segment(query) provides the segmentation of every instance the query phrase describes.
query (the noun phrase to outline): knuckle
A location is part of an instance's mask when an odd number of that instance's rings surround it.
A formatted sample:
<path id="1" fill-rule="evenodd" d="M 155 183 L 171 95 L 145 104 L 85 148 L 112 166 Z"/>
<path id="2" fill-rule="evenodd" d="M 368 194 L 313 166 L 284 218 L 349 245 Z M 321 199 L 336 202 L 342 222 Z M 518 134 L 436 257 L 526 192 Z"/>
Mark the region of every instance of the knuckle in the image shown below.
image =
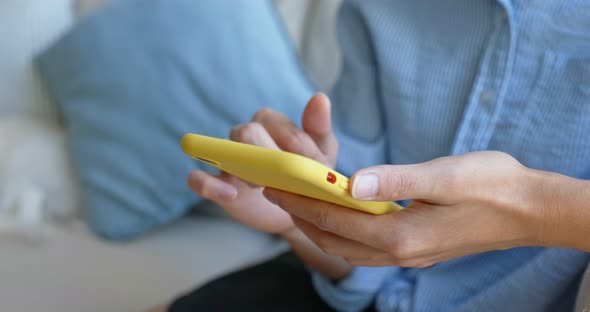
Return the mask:
<path id="1" fill-rule="evenodd" d="M 413 187 L 414 184 L 412 180 L 398 171 L 394 170 L 390 170 L 386 176 L 385 174 L 385 179 L 384 184 L 388 187 L 380 187 L 378 197 L 385 198 L 398 199 L 398 197 L 403 196 L 409 192 Z"/>
<path id="2" fill-rule="evenodd" d="M 334 228 L 334 224 L 333 220 L 328 211 L 328 210 L 324 209 L 320 209 L 317 216 L 316 221 L 316 226 L 320 229 L 325 231 L 329 231 L 333 229 Z"/>
<path id="3" fill-rule="evenodd" d="M 394 238 L 390 238 L 385 241 L 385 251 L 390 254 L 393 258 L 399 259 L 403 258 L 402 255 L 405 250 L 404 249 L 401 245 L 400 240 L 401 239 Z"/>
<path id="4" fill-rule="evenodd" d="M 197 180 L 199 181 L 195 181 L 193 185 L 193 190 L 198 194 L 206 198 L 208 198 L 208 188 L 209 190 L 208 184 L 206 181 L 202 180 Z"/>
<path id="5" fill-rule="evenodd" d="M 255 134 L 256 128 L 256 124 L 254 123 L 248 123 L 239 128 L 237 134 L 237 140 L 240 142 L 244 142 L 244 143 L 252 141 Z"/>
<path id="6" fill-rule="evenodd" d="M 242 125 L 237 125 L 233 126 L 230 130 L 230 133 L 234 133 L 238 131 L 241 126 Z"/>
<path id="7" fill-rule="evenodd" d="M 296 131 L 289 131 L 289 133 L 284 136 L 281 141 L 284 149 L 291 152 L 297 152 L 302 150 L 304 145 L 305 139 L 305 135 L 303 132 L 295 130 Z"/>
<path id="8" fill-rule="evenodd" d="M 440 190 L 442 192 L 446 192 L 454 190 L 459 190 L 457 189 L 463 190 L 466 185 L 466 182 L 462 174 L 463 171 L 459 167 L 455 166 L 450 166 L 446 171 L 445 175 L 439 175 L 439 179 L 443 182 L 439 184 L 445 187 Z"/>
<path id="9" fill-rule="evenodd" d="M 413 257 L 418 254 L 420 250 L 419 245 L 415 241 L 405 238 L 404 235 L 398 235 L 400 236 L 393 237 L 386 240 L 385 244 L 385 251 L 389 253 L 393 257 L 397 259 L 408 259 Z"/>
<path id="10" fill-rule="evenodd" d="M 434 264 L 434 262 L 430 260 L 410 260 L 406 261 L 403 261 L 403 265 L 404 267 L 421 268 L 425 268 L 430 266 Z"/>
<path id="11" fill-rule="evenodd" d="M 273 112 L 270 108 L 266 108 L 266 107 L 257 111 L 252 119 L 254 121 L 262 121 L 266 119 L 270 116 L 271 116 Z"/>
<path id="12" fill-rule="evenodd" d="M 512 156 L 511 155 L 504 152 L 498 151 L 482 151 L 481 154 L 488 157 L 493 160 L 499 162 L 511 162 L 509 163 L 516 161 L 516 159 Z"/>
<path id="13" fill-rule="evenodd" d="M 237 141 L 238 139 L 238 134 L 243 126 L 243 124 L 240 124 L 235 126 L 230 129 L 230 133 L 229 136 L 231 140 Z"/>

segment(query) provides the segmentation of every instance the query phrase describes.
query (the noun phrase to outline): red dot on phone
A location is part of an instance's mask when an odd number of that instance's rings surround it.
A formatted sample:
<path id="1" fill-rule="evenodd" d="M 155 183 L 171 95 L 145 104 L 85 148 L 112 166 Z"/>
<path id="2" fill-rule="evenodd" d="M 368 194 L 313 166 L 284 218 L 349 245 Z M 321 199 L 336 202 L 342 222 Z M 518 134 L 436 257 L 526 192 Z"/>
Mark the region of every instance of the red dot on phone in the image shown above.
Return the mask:
<path id="1" fill-rule="evenodd" d="M 332 184 L 335 184 L 336 182 L 336 176 L 332 173 L 330 172 L 327 174 L 326 181 Z"/>

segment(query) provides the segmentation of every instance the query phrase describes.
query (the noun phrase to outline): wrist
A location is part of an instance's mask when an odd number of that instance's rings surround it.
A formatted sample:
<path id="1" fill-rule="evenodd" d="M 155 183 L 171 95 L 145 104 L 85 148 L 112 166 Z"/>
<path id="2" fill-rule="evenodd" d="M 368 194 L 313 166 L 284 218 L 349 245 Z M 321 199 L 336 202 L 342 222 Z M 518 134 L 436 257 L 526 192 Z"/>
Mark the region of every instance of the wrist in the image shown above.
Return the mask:
<path id="1" fill-rule="evenodd" d="M 537 224 L 536 238 L 538 246 L 587 249 L 586 242 L 581 241 L 580 237 L 589 237 L 590 211 L 585 205 L 590 199 L 590 182 L 550 172 L 531 170 L 530 177 L 535 191 L 534 208 L 537 212 L 533 219 Z"/>
<path id="2" fill-rule="evenodd" d="M 559 212 L 558 206 L 553 203 L 552 192 L 554 191 L 552 185 L 555 178 L 553 173 L 526 168 L 526 177 L 524 185 L 526 194 L 526 205 L 528 213 L 527 217 L 531 222 L 533 230 L 534 245 L 539 246 L 551 246 L 552 233 L 557 225 L 555 220 L 559 220 L 558 212 Z"/>

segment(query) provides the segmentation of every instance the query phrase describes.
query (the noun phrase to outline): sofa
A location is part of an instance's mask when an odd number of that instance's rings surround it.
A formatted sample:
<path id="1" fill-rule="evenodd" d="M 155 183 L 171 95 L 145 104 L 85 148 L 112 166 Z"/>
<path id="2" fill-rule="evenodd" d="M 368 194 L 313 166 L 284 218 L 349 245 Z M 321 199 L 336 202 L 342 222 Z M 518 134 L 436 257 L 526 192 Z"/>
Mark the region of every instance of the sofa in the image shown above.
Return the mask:
<path id="1" fill-rule="evenodd" d="M 175 297 L 219 275 L 268 258 L 285 250 L 287 246 L 277 238 L 255 231 L 225 217 L 217 207 L 202 207 L 201 211 L 136 239 L 124 242 L 106 242 L 96 237 L 82 219 L 78 190 L 65 144 L 63 127 L 33 65 L 33 59 L 61 35 L 108 0 L 10 0 L 0 2 L 0 19 L 2 42 L 0 53 L 0 151 L 7 156 L 0 159 L 0 198 L 10 193 L 10 186 L 30 175 L 33 186 L 19 193 L 26 204 L 34 207 L 17 215 L 4 213 L 0 199 L 0 248 L 2 256 L 0 268 L 0 311 L 90 311 L 144 311 L 170 301 Z M 301 48 L 304 35 L 303 23 L 315 24 L 322 28 L 325 22 L 316 17 L 311 21 L 308 12 L 314 5 L 314 12 L 318 12 L 317 3 L 284 1 L 276 1 L 295 44 Z M 331 57 L 323 60 L 317 49 L 299 53 L 310 64 L 318 63 L 337 64 L 337 59 Z M 40 196 L 55 206 L 50 220 L 43 216 L 44 211 L 34 208 Z M 327 87 L 334 79 L 337 69 L 325 70 L 329 65 L 324 65 L 317 81 Z M 327 1 L 319 6 L 324 16 L 334 16 L 338 1 Z M 319 32 L 327 34 L 333 29 L 328 28 Z M 335 38 L 331 37 L 331 46 L 336 47 Z"/>

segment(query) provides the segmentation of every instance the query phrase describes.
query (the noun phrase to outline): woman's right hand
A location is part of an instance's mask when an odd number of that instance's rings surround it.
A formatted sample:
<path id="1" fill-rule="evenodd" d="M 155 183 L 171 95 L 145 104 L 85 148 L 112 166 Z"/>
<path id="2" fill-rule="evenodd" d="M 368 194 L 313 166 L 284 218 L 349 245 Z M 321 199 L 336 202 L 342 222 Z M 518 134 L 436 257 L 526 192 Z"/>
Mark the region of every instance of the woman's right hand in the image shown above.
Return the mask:
<path id="1" fill-rule="evenodd" d="M 284 150 L 302 155 L 318 161 L 333 168 L 337 155 L 338 145 L 331 128 L 330 109 L 330 102 L 324 94 L 318 94 L 310 99 L 302 117 L 303 130 L 299 128 L 286 117 L 280 113 L 265 109 L 258 111 L 249 123 L 234 127 L 229 135 L 231 140 L 277 150 Z M 289 214 L 279 207 L 267 200 L 262 194 L 263 188 L 249 183 L 229 174 L 223 172 L 218 175 L 212 175 L 202 171 L 193 171 L 188 178 L 188 184 L 193 191 L 204 198 L 214 201 L 235 219 L 249 226 L 265 232 L 284 235 L 294 230 L 295 226 Z"/>

